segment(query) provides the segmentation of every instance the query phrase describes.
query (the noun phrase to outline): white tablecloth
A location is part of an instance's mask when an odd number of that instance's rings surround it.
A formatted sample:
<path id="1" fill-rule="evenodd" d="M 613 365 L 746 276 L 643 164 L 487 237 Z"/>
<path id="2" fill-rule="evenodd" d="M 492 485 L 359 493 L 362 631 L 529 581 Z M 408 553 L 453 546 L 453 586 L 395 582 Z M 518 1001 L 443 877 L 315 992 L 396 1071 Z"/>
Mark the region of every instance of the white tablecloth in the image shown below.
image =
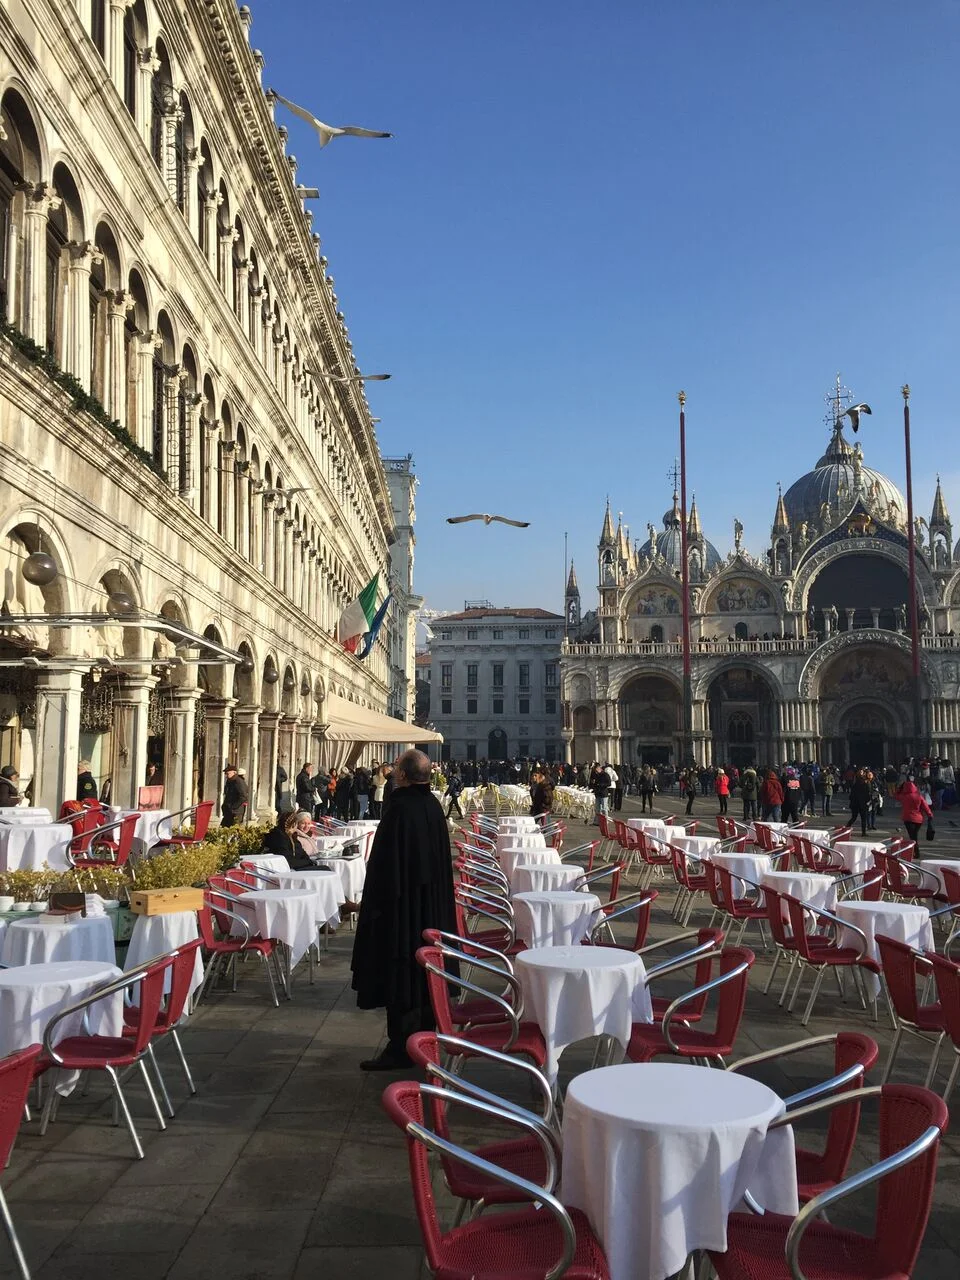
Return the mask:
<path id="1" fill-rule="evenodd" d="M 39 869 L 45 865 L 60 870 L 68 868 L 66 848 L 74 833 L 69 823 L 23 823 L 0 826 L 0 870 Z"/>
<path id="2" fill-rule="evenodd" d="M 110 821 L 118 821 L 132 813 L 138 812 L 140 816 L 134 830 L 134 848 L 139 852 L 147 852 L 162 840 L 169 840 L 173 832 L 170 820 L 171 811 L 164 809 L 145 810 L 125 809 L 114 806 L 109 806 Z M 110 839 L 116 840 L 119 832 L 119 827 L 108 833 Z"/>
<path id="3" fill-rule="evenodd" d="M 836 879 L 832 876 L 807 872 L 785 871 L 767 871 L 762 876 L 761 883 L 779 893 L 785 894 L 825 910 L 835 912 L 837 901 Z M 789 924 L 789 910 L 787 904 L 782 904 L 782 916 L 785 922 Z M 811 928 L 816 926 L 816 918 L 807 913 Z"/>
<path id="4" fill-rule="evenodd" d="M 286 858 L 281 855 L 263 854 L 256 855 L 245 855 L 241 861 L 241 865 L 248 864 L 254 869 L 263 873 L 289 870 L 289 864 Z"/>
<path id="5" fill-rule="evenodd" d="M 542 848 L 546 847 L 546 840 L 542 833 L 538 832 L 524 832 L 502 833 L 498 835 L 497 842 L 498 851 L 505 848 L 519 848 L 523 849 Z"/>
<path id="6" fill-rule="evenodd" d="M 544 846 L 537 848 L 507 846 L 499 850 L 499 863 L 504 874 L 511 880 L 516 864 L 521 862 L 542 865 L 559 865 L 561 861 L 560 853 L 554 848 Z"/>
<path id="7" fill-rule="evenodd" d="M 183 911 L 160 914 L 153 916 L 138 915 L 130 939 L 124 969 L 129 970 L 174 950 L 199 936 L 196 911 Z M 194 972 L 190 987 L 190 996 L 201 985 L 204 971 L 201 953 L 199 949 L 195 955 Z M 165 982 L 165 993 L 170 991 L 171 976 L 168 972 Z"/>
<path id="8" fill-rule="evenodd" d="M 794 1144 L 789 1126 L 767 1136 L 767 1125 L 784 1111 L 782 1100 L 766 1086 L 739 1074 L 683 1064 L 624 1064 L 585 1073 L 572 1080 L 566 1095 L 563 1126 L 562 1202 L 583 1209 L 604 1246 L 612 1280 L 664 1280 L 680 1270 L 694 1249 L 726 1249 L 726 1220 L 747 1189 L 768 1209 L 795 1217 L 798 1210 Z"/>
<path id="9" fill-rule="evenodd" d="M 237 903 L 231 905 L 231 909 L 243 916 L 249 925 L 252 933 L 267 939 L 277 939 L 289 946 L 291 967 L 296 965 L 316 939 L 319 913 L 316 895 L 312 892 L 303 892 L 295 890 L 254 890 L 239 895 Z"/>
<path id="10" fill-rule="evenodd" d="M 866 954 L 875 961 L 880 962 L 876 938 L 879 933 L 921 950 L 935 950 L 935 942 L 928 908 L 907 903 L 854 901 L 838 903 L 835 914 L 841 919 L 857 927 L 866 935 L 867 945 Z M 860 936 L 843 928 L 840 932 L 839 945 L 858 947 L 862 944 Z M 871 974 L 864 973 L 867 989 L 875 995 L 879 993 L 879 981 Z"/>
<path id="11" fill-rule="evenodd" d="M 552 1084 L 556 1080 L 560 1056 L 565 1048 L 578 1041 L 601 1035 L 612 1036 L 626 1049 L 633 1021 L 653 1022 L 652 1004 L 645 980 L 645 968 L 639 955 L 616 948 L 577 946 L 538 947 L 516 955 L 515 972 L 523 992 L 525 1017 L 535 1020 L 543 1033 L 547 1048 L 546 1073 Z"/>
<path id="12" fill-rule="evenodd" d="M 926 858 L 917 864 L 937 878 L 940 894 L 946 893 L 942 868 L 948 868 L 960 875 L 960 860 L 944 859 L 932 859 Z M 929 881 L 924 880 L 924 884 L 929 887 Z"/>
<path id="13" fill-rule="evenodd" d="M 601 906 L 599 898 L 591 892 L 556 891 L 544 893 L 526 892 L 513 895 L 516 933 L 528 947 L 565 946 L 579 944 L 601 917 L 592 914 Z"/>
<path id="14" fill-rule="evenodd" d="M 17 806 L 5 806 L 0 808 L 0 823 L 17 824 L 52 824 L 53 816 L 49 808 L 39 807 Z"/>
<path id="15" fill-rule="evenodd" d="M 61 961 L 0 970 L 0 1057 L 42 1041 L 45 1027 L 59 1012 L 119 977 L 122 971 L 115 965 L 91 961 Z M 123 996 L 119 993 L 96 1004 L 89 1013 L 90 1033 L 117 1037 L 123 1030 Z M 56 1042 L 82 1032 L 82 1013 L 63 1020 L 57 1029 Z M 62 1075 L 56 1087 L 61 1094 L 69 1093 L 80 1073 Z"/>
<path id="16" fill-rule="evenodd" d="M 630 818 L 626 820 L 626 825 L 632 828 L 645 831 L 649 830 L 653 833 L 666 827 L 663 819 L 642 817 L 640 818 Z"/>
<path id="17" fill-rule="evenodd" d="M 525 861 L 517 861 L 514 866 L 511 881 L 512 892 L 546 892 L 566 889 L 578 878 L 584 874 L 583 868 L 579 866 L 548 862 Z"/>
<path id="18" fill-rule="evenodd" d="M 827 846 L 831 845 L 832 835 L 832 831 L 824 829 L 805 828 L 796 832 L 795 834 L 810 841 L 815 844 Z"/>
<path id="19" fill-rule="evenodd" d="M 315 870 L 280 870 L 269 873 L 278 881 L 280 889 L 314 894 L 319 900 L 316 904 L 318 924 L 339 924 L 339 909 L 346 899 L 340 877 L 331 866 L 330 871 L 319 868 Z M 361 867 L 365 867 L 363 860 L 357 857 L 353 862 Z"/>
<path id="20" fill-rule="evenodd" d="M 506 817 L 498 819 L 498 828 L 501 833 L 528 832 L 537 832 L 537 821 L 535 817 L 526 814 L 526 816 Z"/>
<path id="21" fill-rule="evenodd" d="M 763 876 L 773 870 L 771 855 L 763 853 L 744 853 L 739 854 L 723 853 L 710 854 L 709 861 L 715 865 L 729 870 L 734 878 L 732 882 L 732 890 L 736 898 L 744 897 L 753 892 L 749 885 L 761 883 Z"/>
<path id="22" fill-rule="evenodd" d="M 719 837 L 706 837 L 682 835 L 671 837 L 670 844 L 696 857 L 709 856 L 721 852 Z"/>
<path id="23" fill-rule="evenodd" d="M 842 841 L 833 846 L 840 856 L 847 871 L 859 874 L 873 870 L 876 866 L 872 853 L 873 849 L 882 848 L 882 844 L 877 841 Z"/>
<path id="24" fill-rule="evenodd" d="M 114 964 L 116 957 L 114 930 L 111 920 L 105 916 L 82 918 L 77 916 L 63 917 L 40 915 L 21 921 L 11 921 L 4 933 L 0 961 L 7 966 L 42 964 L 58 961 L 94 961 L 103 964 Z"/>
<path id="25" fill-rule="evenodd" d="M 362 857 L 349 858 L 325 857 L 320 865 L 328 868 L 338 875 L 346 902 L 358 903 L 361 899 L 365 880 L 367 864 Z"/>
<path id="26" fill-rule="evenodd" d="M 359 839 L 350 840 L 346 837 L 336 836 L 318 836 L 313 839 L 313 844 L 317 853 L 339 853 L 344 849 L 347 843 L 360 843 Z"/>

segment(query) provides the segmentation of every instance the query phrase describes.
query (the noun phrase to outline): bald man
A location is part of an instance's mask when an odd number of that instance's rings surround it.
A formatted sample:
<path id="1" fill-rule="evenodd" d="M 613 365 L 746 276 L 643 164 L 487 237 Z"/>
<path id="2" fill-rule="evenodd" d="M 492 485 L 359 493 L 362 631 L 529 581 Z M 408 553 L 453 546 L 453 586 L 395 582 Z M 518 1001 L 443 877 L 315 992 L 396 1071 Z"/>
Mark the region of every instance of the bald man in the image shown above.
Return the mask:
<path id="1" fill-rule="evenodd" d="M 409 1034 L 434 1027 L 425 974 L 414 957 L 426 928 L 456 932 L 451 854 L 448 829 L 441 806 L 430 790 L 431 761 L 424 753 L 412 749 L 399 756 L 393 771 L 394 787 L 375 836 L 367 868 L 351 964 L 358 1008 L 386 1008 L 388 1044 L 377 1057 L 360 1062 L 363 1070 L 399 1070 L 412 1065 L 405 1048 Z"/>

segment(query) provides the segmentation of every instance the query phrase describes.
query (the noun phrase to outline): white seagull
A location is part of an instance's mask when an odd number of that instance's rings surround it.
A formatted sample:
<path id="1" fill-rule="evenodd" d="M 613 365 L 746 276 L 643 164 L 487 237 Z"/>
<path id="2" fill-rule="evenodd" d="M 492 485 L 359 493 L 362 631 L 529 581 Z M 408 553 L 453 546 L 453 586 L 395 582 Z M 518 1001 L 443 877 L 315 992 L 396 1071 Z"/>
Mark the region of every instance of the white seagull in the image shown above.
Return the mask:
<path id="1" fill-rule="evenodd" d="M 472 521 L 483 521 L 487 527 L 493 522 L 499 522 L 510 526 L 522 528 L 529 527 L 530 522 L 513 520 L 501 515 L 479 514 L 480 513 L 447 518 L 447 523 L 456 524 Z"/>
<path id="2" fill-rule="evenodd" d="M 846 416 L 850 418 L 853 432 L 857 434 L 859 427 L 861 414 L 872 415 L 872 411 L 869 405 L 865 403 L 852 406 L 845 410 L 841 417 Z"/>
<path id="3" fill-rule="evenodd" d="M 339 127 L 326 124 L 304 109 L 273 90 L 271 95 L 289 110 L 311 125 L 318 135 L 320 148 L 327 146 L 334 138 L 344 136 L 381 139 L 394 137 L 393 133 L 370 130 L 351 125 Z"/>

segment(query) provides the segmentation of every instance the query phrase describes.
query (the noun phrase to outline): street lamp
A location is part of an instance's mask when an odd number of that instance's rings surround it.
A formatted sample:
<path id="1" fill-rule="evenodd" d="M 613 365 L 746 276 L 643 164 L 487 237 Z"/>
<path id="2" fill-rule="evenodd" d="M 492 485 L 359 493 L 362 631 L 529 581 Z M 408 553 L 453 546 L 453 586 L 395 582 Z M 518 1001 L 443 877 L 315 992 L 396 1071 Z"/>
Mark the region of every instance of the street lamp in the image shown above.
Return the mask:
<path id="1" fill-rule="evenodd" d="M 916 549 L 912 481 L 912 464 L 909 403 L 910 387 L 905 383 L 901 388 L 903 402 L 906 486 L 908 537 L 909 618 L 911 637 L 913 708 L 913 754 L 920 754 L 923 731 L 919 622 L 916 575 Z"/>
<path id="2" fill-rule="evenodd" d="M 690 642 L 690 613 L 689 568 L 687 549 L 686 449 L 685 432 L 685 391 L 678 392 L 679 411 L 681 510 L 681 556 L 682 614 L 683 700 L 683 722 L 682 765 L 689 768 L 693 763 L 693 710 Z"/>

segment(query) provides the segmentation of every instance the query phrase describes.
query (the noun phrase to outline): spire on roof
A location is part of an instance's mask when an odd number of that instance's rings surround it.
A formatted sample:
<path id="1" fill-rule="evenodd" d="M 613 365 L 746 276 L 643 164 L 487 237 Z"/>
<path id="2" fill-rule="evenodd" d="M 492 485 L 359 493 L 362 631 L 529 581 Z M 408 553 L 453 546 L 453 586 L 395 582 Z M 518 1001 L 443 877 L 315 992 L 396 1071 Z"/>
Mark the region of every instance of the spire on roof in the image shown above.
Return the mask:
<path id="1" fill-rule="evenodd" d="M 567 594 L 579 593 L 578 583 L 573 560 L 571 560 L 566 588 Z"/>
<path id="2" fill-rule="evenodd" d="M 618 524 L 616 533 L 618 553 L 620 559 L 626 563 L 629 559 L 629 542 L 623 521 L 622 512 L 619 513 Z"/>
<path id="3" fill-rule="evenodd" d="M 600 541 L 601 545 L 613 545 L 615 542 L 615 536 L 611 512 L 610 502 L 608 496 L 605 515 Z"/>
<path id="4" fill-rule="evenodd" d="M 695 494 L 692 495 L 691 504 L 688 521 L 688 538 L 702 538 L 703 534 L 699 515 L 696 504 Z"/>
<path id="5" fill-rule="evenodd" d="M 772 532 L 776 534 L 789 532 L 789 522 L 780 486 L 778 482 L 778 498 Z"/>
<path id="6" fill-rule="evenodd" d="M 948 527 L 950 524 L 950 519 L 946 507 L 942 492 L 940 477 L 938 474 L 930 525 L 931 529 L 938 527 Z"/>

